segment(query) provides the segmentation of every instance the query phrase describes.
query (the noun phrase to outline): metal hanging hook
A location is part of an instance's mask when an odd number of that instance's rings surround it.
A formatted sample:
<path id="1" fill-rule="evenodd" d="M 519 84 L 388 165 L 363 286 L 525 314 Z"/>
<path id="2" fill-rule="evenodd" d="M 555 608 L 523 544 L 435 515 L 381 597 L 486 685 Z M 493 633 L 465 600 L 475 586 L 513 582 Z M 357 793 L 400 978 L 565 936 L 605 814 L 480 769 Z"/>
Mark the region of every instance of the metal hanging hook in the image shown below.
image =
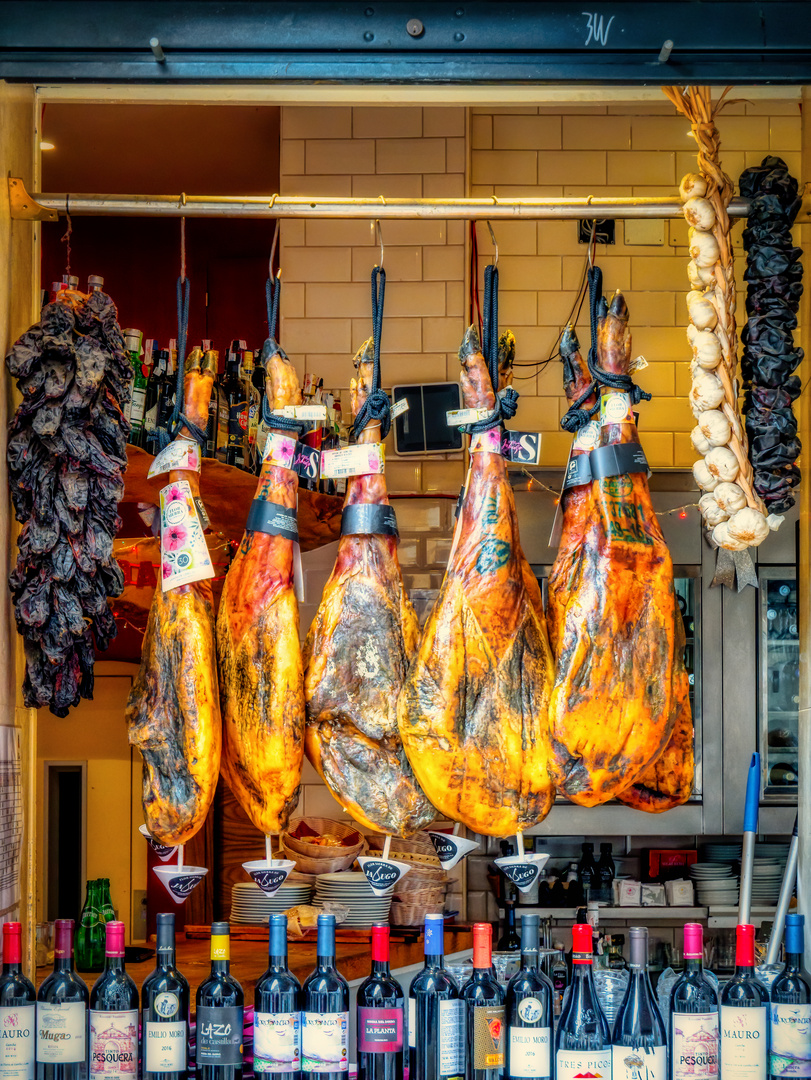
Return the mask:
<path id="1" fill-rule="evenodd" d="M 384 245 L 383 241 L 381 223 L 379 219 L 374 219 L 373 228 L 374 237 L 380 248 L 380 258 L 378 266 L 382 270 L 384 262 Z"/>
<path id="2" fill-rule="evenodd" d="M 66 275 L 70 277 L 71 249 L 72 221 L 69 208 L 70 200 L 70 195 L 66 192 L 65 201 L 66 231 L 60 240 L 66 245 Z"/>
<path id="3" fill-rule="evenodd" d="M 279 277 L 281 276 L 281 270 L 280 266 L 275 276 L 274 273 L 273 266 L 278 243 L 280 228 L 280 220 L 278 217 L 276 220 L 272 242 L 269 259 L 269 278 L 272 280 L 274 276 Z"/>
<path id="4" fill-rule="evenodd" d="M 486 222 L 494 249 L 494 256 L 492 266 L 497 267 L 499 255 L 498 246 L 494 231 L 492 227 L 491 223 L 488 219 Z"/>
<path id="5" fill-rule="evenodd" d="M 588 250 L 588 263 L 590 268 L 593 268 L 595 264 L 596 246 L 596 219 L 593 219 L 592 222 Z"/>
<path id="6" fill-rule="evenodd" d="M 181 216 L 180 245 L 180 278 L 181 282 L 186 282 L 186 246 L 185 225 L 186 221 L 185 216 Z"/>

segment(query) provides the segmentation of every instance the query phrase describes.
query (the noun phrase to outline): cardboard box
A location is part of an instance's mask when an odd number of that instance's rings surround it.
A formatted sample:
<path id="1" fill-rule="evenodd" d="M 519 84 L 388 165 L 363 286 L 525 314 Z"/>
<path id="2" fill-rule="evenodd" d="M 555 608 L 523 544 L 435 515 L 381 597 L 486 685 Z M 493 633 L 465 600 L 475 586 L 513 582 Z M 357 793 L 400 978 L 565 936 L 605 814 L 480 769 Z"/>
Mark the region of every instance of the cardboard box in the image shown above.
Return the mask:
<path id="1" fill-rule="evenodd" d="M 660 884 L 641 884 L 641 902 L 642 906 L 666 906 L 666 901 L 665 886 Z"/>
<path id="2" fill-rule="evenodd" d="M 688 880 L 675 880 L 666 882 L 665 886 L 668 906 L 685 906 L 690 907 L 694 905 L 694 891 L 693 882 Z"/>
<path id="3" fill-rule="evenodd" d="M 641 883 L 629 880 L 623 880 L 620 885 L 619 894 L 619 906 L 637 907 L 641 905 Z"/>

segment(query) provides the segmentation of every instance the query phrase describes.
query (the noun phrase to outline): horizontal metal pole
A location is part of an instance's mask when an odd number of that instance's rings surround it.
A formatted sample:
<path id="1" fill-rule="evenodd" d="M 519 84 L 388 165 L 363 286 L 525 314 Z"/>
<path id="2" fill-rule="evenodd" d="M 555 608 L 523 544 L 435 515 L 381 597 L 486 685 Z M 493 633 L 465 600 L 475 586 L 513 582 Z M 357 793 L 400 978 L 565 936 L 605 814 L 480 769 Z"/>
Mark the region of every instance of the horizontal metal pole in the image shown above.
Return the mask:
<path id="1" fill-rule="evenodd" d="M 579 219 L 680 218 L 683 211 L 679 198 L 521 198 L 404 199 L 338 198 L 296 196 L 246 197 L 70 194 L 37 193 L 30 197 L 43 210 L 64 212 L 67 208 L 71 215 L 174 217 L 325 218 L 408 219 Z M 749 203 L 746 199 L 734 198 L 729 205 L 730 217 L 747 217 Z"/>

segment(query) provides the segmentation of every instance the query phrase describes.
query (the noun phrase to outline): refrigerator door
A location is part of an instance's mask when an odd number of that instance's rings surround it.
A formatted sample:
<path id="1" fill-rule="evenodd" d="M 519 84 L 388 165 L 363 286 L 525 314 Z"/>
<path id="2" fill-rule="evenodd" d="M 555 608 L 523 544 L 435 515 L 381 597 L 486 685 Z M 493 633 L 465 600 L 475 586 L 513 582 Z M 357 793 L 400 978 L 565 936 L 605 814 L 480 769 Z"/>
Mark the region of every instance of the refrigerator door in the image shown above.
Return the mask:
<path id="1" fill-rule="evenodd" d="M 758 695 L 759 713 L 758 720 L 759 748 L 763 761 L 763 802 L 796 802 L 798 789 L 798 747 L 799 665 L 800 649 L 798 623 L 799 606 L 795 570 L 788 566 L 770 566 L 759 568 L 760 588 L 758 615 L 758 658 L 759 678 Z"/>

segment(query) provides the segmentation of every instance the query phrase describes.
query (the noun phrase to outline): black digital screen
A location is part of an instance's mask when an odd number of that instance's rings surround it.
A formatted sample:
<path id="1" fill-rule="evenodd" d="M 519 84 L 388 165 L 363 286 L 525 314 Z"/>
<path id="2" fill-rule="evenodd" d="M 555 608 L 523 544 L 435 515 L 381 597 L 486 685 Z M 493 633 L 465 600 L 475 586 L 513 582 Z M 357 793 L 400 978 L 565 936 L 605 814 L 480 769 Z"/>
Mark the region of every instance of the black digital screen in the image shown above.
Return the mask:
<path id="1" fill-rule="evenodd" d="M 436 383 L 430 384 L 392 387 L 394 403 L 406 399 L 409 403 L 409 409 L 395 419 L 395 450 L 399 454 L 460 451 L 463 446 L 463 437 L 458 427 L 452 427 L 447 424 L 446 413 L 461 408 L 460 387 L 458 383 Z"/>

